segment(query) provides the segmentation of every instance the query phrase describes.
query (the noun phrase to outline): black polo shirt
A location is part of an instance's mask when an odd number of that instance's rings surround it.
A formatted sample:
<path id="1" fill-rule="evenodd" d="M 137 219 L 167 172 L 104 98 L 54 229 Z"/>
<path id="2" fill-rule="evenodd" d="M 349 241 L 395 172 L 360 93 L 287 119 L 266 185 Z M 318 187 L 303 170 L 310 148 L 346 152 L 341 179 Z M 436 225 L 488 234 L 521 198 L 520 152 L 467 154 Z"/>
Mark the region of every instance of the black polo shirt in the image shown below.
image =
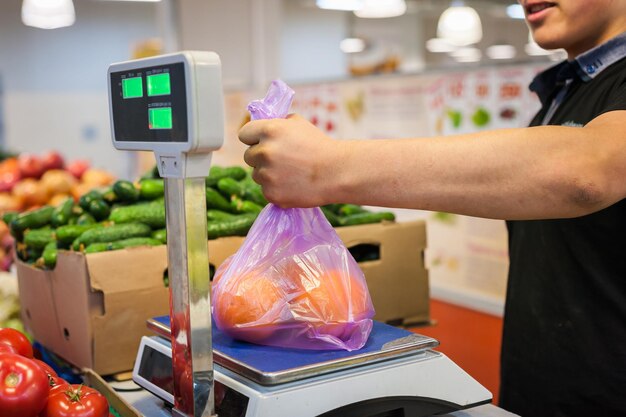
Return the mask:
<path id="1" fill-rule="evenodd" d="M 500 407 L 523 416 L 626 416 L 626 199 L 605 209 L 579 218 L 508 222 L 510 263 L 502 346 Z M 532 122 L 533 126 L 542 124 L 576 126 L 583 126 L 601 114 L 614 110 L 626 110 L 626 36 L 622 35 L 612 42 L 618 48 L 604 48 L 604 53 L 589 53 L 575 61 L 563 63 L 545 72 L 533 84 L 543 87 L 539 93 L 543 106 Z M 626 153 L 626 132 L 614 132 L 624 138 L 624 149 Z M 559 95 L 560 89 L 548 87 L 566 87 L 566 92 Z M 555 99 L 559 102 L 556 111 L 552 104 Z"/>

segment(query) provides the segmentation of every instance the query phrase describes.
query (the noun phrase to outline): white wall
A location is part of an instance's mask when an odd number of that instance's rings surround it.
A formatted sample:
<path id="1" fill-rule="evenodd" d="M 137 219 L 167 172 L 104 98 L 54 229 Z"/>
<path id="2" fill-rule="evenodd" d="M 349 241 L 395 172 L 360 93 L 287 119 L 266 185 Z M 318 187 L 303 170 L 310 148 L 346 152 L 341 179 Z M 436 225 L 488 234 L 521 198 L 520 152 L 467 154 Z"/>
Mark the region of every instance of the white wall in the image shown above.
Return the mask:
<path id="1" fill-rule="evenodd" d="M 115 151 L 111 143 L 106 85 L 106 71 L 109 63 L 129 59 L 135 42 L 158 36 L 156 20 L 156 7 L 153 3 L 101 2 L 86 0 L 75 0 L 76 24 L 68 28 L 44 30 L 23 26 L 20 18 L 21 0 L 3 0 L 0 4 L 0 74 L 3 83 L 4 97 L 5 149 L 38 153 L 51 149 L 59 149 L 68 159 L 89 158 L 96 167 L 106 168 L 119 176 L 126 177 L 131 173 L 130 155 Z"/>

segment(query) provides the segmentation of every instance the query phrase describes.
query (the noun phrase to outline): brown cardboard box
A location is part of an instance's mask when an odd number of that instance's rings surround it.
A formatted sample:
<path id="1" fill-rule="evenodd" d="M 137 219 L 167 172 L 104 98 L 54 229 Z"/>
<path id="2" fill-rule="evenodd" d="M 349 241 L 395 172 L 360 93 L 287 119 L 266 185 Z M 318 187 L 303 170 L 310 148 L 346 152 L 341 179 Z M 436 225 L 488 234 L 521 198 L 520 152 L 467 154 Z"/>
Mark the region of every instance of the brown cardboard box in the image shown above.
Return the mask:
<path id="1" fill-rule="evenodd" d="M 108 375 L 132 369 L 141 335 L 151 334 L 144 325 L 148 318 L 169 313 L 168 291 L 163 284 L 163 274 L 167 266 L 166 246 L 132 248 L 124 250 L 91 254 L 86 256 L 80 253 L 60 251 L 54 271 L 43 271 L 18 261 L 17 266 L 22 316 L 27 329 L 46 347 L 77 367 L 89 368 L 102 375 Z M 361 245 L 371 245 L 379 255 L 379 259 L 358 263 L 365 275 L 376 312 L 375 319 L 398 325 L 406 325 L 427 322 L 429 318 L 429 296 L 428 273 L 424 265 L 424 252 L 426 245 L 425 222 L 385 223 L 337 228 L 337 232 L 349 249 Z M 210 263 L 216 268 L 240 247 L 244 237 L 229 237 L 209 241 Z"/>
<path id="2" fill-rule="evenodd" d="M 40 343 L 75 366 L 82 368 L 90 368 L 103 376 L 132 369 L 141 336 L 151 334 L 146 327 L 146 319 L 169 313 L 169 293 L 163 282 L 163 273 L 167 266 L 166 246 L 152 248 L 146 247 L 85 255 L 79 253 L 63 251 L 59 252 L 56 268 L 52 271 L 43 271 L 18 261 L 17 268 L 22 317 L 26 327 Z"/>

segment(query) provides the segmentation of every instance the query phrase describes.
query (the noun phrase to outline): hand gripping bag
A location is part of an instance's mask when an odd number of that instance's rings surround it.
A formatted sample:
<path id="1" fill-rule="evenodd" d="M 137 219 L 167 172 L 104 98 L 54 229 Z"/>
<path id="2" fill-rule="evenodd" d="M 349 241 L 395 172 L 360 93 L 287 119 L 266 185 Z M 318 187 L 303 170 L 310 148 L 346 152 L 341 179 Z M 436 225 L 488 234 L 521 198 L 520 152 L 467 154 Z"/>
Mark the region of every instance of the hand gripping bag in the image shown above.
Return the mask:
<path id="1" fill-rule="evenodd" d="M 374 312 L 364 276 L 358 265 L 319 208 L 298 208 L 284 209 L 269 203 L 259 215 L 239 250 L 222 264 L 216 272 L 212 287 L 213 315 L 217 327 L 232 338 L 265 345 L 294 348 L 324 350 L 355 350 L 363 347 L 372 329 Z M 251 102 L 249 108 L 252 119 L 286 117 L 294 93 L 286 84 L 274 80 L 264 100 Z"/>

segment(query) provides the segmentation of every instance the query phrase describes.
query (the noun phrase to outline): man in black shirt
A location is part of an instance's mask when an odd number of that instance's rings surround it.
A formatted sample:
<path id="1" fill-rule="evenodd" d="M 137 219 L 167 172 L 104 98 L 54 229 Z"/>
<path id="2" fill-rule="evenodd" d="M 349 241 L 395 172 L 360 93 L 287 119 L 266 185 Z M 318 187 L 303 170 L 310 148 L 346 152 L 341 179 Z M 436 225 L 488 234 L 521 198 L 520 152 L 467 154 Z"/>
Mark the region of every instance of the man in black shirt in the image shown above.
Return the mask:
<path id="1" fill-rule="evenodd" d="M 521 0 L 536 43 L 547 49 L 565 48 L 569 59 L 539 75 L 531 86 L 544 105 L 529 128 L 495 130 L 466 135 L 395 140 L 357 141 L 334 141 L 296 114 L 283 120 L 251 121 L 239 131 L 240 140 L 250 146 L 244 157 L 269 200 L 284 207 L 308 207 L 338 202 L 441 211 L 508 220 L 510 265 L 503 334 L 501 406 L 524 416 L 626 416 L 626 0 Z"/>

